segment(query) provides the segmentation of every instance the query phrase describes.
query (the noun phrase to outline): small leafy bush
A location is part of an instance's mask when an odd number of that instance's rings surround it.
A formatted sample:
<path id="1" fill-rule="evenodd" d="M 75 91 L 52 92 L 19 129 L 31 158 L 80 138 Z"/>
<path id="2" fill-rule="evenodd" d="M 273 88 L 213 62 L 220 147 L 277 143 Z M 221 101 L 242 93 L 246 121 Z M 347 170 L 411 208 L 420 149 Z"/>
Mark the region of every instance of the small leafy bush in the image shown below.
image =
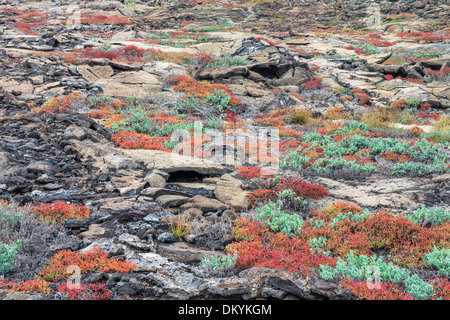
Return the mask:
<path id="1" fill-rule="evenodd" d="M 320 274 L 323 279 L 330 280 L 339 277 L 344 278 L 348 278 L 356 280 L 374 280 L 380 282 L 400 283 L 404 284 L 406 292 L 408 292 L 417 299 L 423 299 L 431 297 L 434 293 L 433 286 L 420 278 L 416 275 L 410 275 L 410 271 L 404 268 L 397 267 L 391 262 L 387 263 L 383 262 L 383 257 L 375 255 L 370 257 L 363 255 L 356 256 L 352 251 L 346 257 L 346 261 L 339 257 L 335 268 L 328 266 L 320 265 Z"/>
<path id="2" fill-rule="evenodd" d="M 311 252 L 311 253 L 316 254 L 322 254 L 327 256 L 331 253 L 328 251 L 324 251 L 323 248 L 327 240 L 327 238 L 325 237 L 320 236 L 320 237 L 310 239 L 309 244 Z"/>
<path id="3" fill-rule="evenodd" d="M 204 257 L 201 262 L 202 266 L 206 268 L 209 271 L 214 271 L 232 268 L 236 267 L 235 266 L 237 255 L 236 257 L 236 253 L 234 256 L 230 255 L 223 256 L 219 257 L 215 255 L 207 256 Z"/>
<path id="4" fill-rule="evenodd" d="M 150 120 L 148 112 L 144 110 L 142 106 L 138 104 L 138 106 L 122 111 L 121 110 L 121 114 L 125 116 L 120 122 L 119 124 L 122 128 L 126 128 L 128 132 L 145 133 L 153 135 L 155 133 L 157 126 L 155 123 Z"/>
<path id="5" fill-rule="evenodd" d="M 304 221 L 299 215 L 295 214 L 287 214 L 281 210 L 282 206 L 281 202 L 276 203 L 271 201 L 260 209 L 256 209 L 256 213 L 255 218 L 256 220 L 267 224 L 268 228 L 272 231 L 277 232 L 282 232 L 288 235 L 293 236 L 301 231 L 302 226 Z"/>
<path id="6" fill-rule="evenodd" d="M 426 221 L 430 222 L 434 225 L 438 225 L 450 220 L 450 212 L 444 212 L 444 208 L 440 207 L 436 208 L 428 209 L 423 205 L 417 210 L 409 215 L 405 215 L 405 217 L 414 222 L 420 224 L 424 223 Z"/>
<path id="7" fill-rule="evenodd" d="M 283 206 L 295 209 L 302 206 L 306 206 L 308 203 L 306 200 L 301 197 L 298 197 L 294 191 L 290 189 L 285 189 L 279 193 L 279 198 Z"/>
<path id="8" fill-rule="evenodd" d="M 233 66 L 238 66 L 245 65 L 249 64 L 249 62 L 240 57 L 226 57 L 224 58 L 207 64 L 206 67 L 213 68 L 223 68 Z"/>
<path id="9" fill-rule="evenodd" d="M 10 271 L 13 266 L 13 262 L 15 257 L 18 253 L 19 249 L 20 240 L 16 240 L 14 243 L 10 244 L 2 243 L 0 241 L 0 276 L 5 274 Z"/>
<path id="10" fill-rule="evenodd" d="M 211 94 L 208 93 L 206 97 L 205 102 L 211 104 L 214 108 L 218 109 L 221 114 L 224 110 L 229 104 L 231 100 L 231 97 L 226 93 L 225 93 L 223 89 L 219 90 L 214 88 L 214 92 Z"/>
<path id="11" fill-rule="evenodd" d="M 407 163 L 400 163 L 396 165 L 393 169 L 392 174 L 395 175 L 413 173 L 415 173 L 420 176 L 432 173 L 442 173 L 448 170 L 448 166 L 444 163 L 435 163 L 431 165 L 425 165 L 421 163 L 405 162 Z"/>
<path id="12" fill-rule="evenodd" d="M 197 37 L 197 41 L 202 42 L 207 42 L 215 39 L 213 38 L 215 37 L 208 35 L 200 35 Z"/>
<path id="13" fill-rule="evenodd" d="M 346 261 L 339 257 L 335 268 L 331 268 L 328 266 L 321 266 L 320 275 L 327 280 L 339 277 L 345 278 L 346 277 L 357 280 L 366 280 L 374 276 L 374 270 L 378 270 L 380 279 L 379 280 L 384 281 L 388 280 L 392 282 L 402 282 L 409 276 L 409 272 L 407 269 L 395 267 L 392 262 L 388 263 L 383 262 L 383 257 L 374 255 L 370 257 L 363 255 L 356 256 L 352 250 L 346 257 Z"/>
<path id="14" fill-rule="evenodd" d="M 190 96 L 185 96 L 187 97 L 178 100 L 177 103 L 176 108 L 183 113 L 192 114 L 194 114 L 198 109 L 200 102 L 197 98 Z"/>
<path id="15" fill-rule="evenodd" d="M 445 248 L 439 249 L 435 247 L 434 247 L 433 251 L 425 255 L 425 260 L 428 264 L 436 267 L 441 275 L 448 276 L 450 275 L 450 249 Z"/>
<path id="16" fill-rule="evenodd" d="M 425 282 L 425 281 L 420 278 L 415 274 L 415 275 L 408 277 L 405 281 L 405 290 L 408 292 L 417 299 L 425 299 L 429 298 L 434 295 L 434 292 L 433 285 Z"/>
<path id="17" fill-rule="evenodd" d="M 166 39 L 172 39 L 171 35 L 167 33 L 163 32 L 162 33 L 152 34 L 147 35 L 146 38 L 149 39 L 159 40 Z"/>

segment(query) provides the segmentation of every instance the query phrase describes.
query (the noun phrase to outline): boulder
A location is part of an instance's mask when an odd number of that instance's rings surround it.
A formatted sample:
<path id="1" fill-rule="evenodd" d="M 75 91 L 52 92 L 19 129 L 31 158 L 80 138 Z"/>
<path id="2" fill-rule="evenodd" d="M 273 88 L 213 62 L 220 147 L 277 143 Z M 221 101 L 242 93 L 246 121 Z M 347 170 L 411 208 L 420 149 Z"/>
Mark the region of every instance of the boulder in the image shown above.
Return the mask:
<path id="1" fill-rule="evenodd" d="M 173 77 L 177 75 L 187 75 L 187 73 L 185 69 L 178 64 L 173 63 L 169 62 L 159 61 L 155 61 L 147 63 L 143 66 L 143 71 L 163 78 L 163 79 L 167 79 Z"/>
<path id="2" fill-rule="evenodd" d="M 64 139 L 68 140 L 72 139 L 79 140 L 83 140 L 87 138 L 87 134 L 85 130 L 83 128 L 76 126 L 70 126 L 68 127 L 67 127 L 63 135 Z"/>
<path id="3" fill-rule="evenodd" d="M 41 174 L 46 174 L 49 176 L 51 176 L 60 171 L 60 168 L 50 162 L 46 161 L 36 161 L 38 162 L 33 162 L 29 164 L 26 168 L 28 172 L 32 173 Z"/>
<path id="4" fill-rule="evenodd" d="M 174 235 L 170 232 L 162 232 L 157 238 L 158 241 L 164 243 L 173 243 L 177 241 L 177 240 Z"/>
<path id="5" fill-rule="evenodd" d="M 94 83 L 103 86 L 103 94 L 106 95 L 120 97 L 128 97 L 131 95 L 143 97 L 149 94 L 154 94 L 162 90 L 162 85 L 157 76 L 143 71 L 132 71 L 128 72 L 122 72 L 108 79 L 102 79 Z"/>
<path id="6" fill-rule="evenodd" d="M 432 88 L 432 92 L 439 100 L 441 104 L 444 108 L 450 108 L 450 87 L 446 86 L 442 86 L 440 87 L 436 87 Z"/>
<path id="7" fill-rule="evenodd" d="M 99 224 L 91 224 L 88 230 L 81 233 L 79 235 L 82 239 L 87 240 L 93 240 L 103 236 L 106 232 L 106 229 L 104 228 Z"/>
<path id="8" fill-rule="evenodd" d="M 268 90 L 260 89 L 256 87 L 251 86 L 247 86 L 249 87 L 246 87 L 248 95 L 251 97 L 264 97 L 271 94 L 272 93 Z"/>
<path id="9" fill-rule="evenodd" d="M 177 195 L 160 195 L 156 200 L 157 203 L 163 207 L 177 207 L 182 205 L 188 201 L 189 197 Z"/>
<path id="10" fill-rule="evenodd" d="M 388 59 L 383 62 L 383 64 L 390 65 L 388 64 L 399 65 L 410 65 L 414 63 L 412 61 L 407 59 L 400 55 L 396 54 L 392 54 Z"/>
<path id="11" fill-rule="evenodd" d="M 246 76 L 249 72 L 247 67 L 243 66 L 230 66 L 232 67 L 220 68 L 207 68 L 202 70 L 197 76 L 201 79 L 211 79 L 213 80 L 223 78 L 228 78 L 234 76 Z"/>
<path id="12" fill-rule="evenodd" d="M 363 207 L 369 207 L 374 209 L 379 208 L 407 209 L 417 204 L 417 202 L 424 201 L 424 194 L 416 192 L 422 188 L 422 184 L 409 178 L 398 178 L 373 180 L 353 186 L 350 184 L 336 181 L 326 178 L 317 178 L 315 182 L 329 190 L 331 195 L 335 200 L 348 201 L 355 203 Z"/>
<path id="13" fill-rule="evenodd" d="M 247 197 L 248 192 L 241 188 L 242 183 L 241 180 L 235 178 L 229 174 L 224 174 L 221 178 L 217 183 L 216 189 L 214 193 L 217 199 L 220 201 L 236 210 L 246 210 L 249 204 L 249 200 Z"/>
<path id="14" fill-rule="evenodd" d="M 216 176 L 232 171 L 222 165 L 210 160 L 187 156 L 174 153 L 170 153 L 162 151 L 154 150 L 135 149 L 133 150 L 122 150 L 123 154 L 130 158 L 144 163 L 148 169 L 157 169 L 168 173 L 181 172 L 194 172 L 203 175 L 211 175 Z"/>
<path id="15" fill-rule="evenodd" d="M 180 207 L 181 210 L 185 210 L 193 208 L 201 209 L 200 210 L 205 213 L 208 212 L 214 212 L 224 210 L 228 208 L 228 206 L 221 202 L 215 199 L 211 199 L 198 195 L 193 197 L 188 201 L 188 202 Z"/>
<path id="16" fill-rule="evenodd" d="M 157 173 L 152 172 L 144 178 L 144 182 L 148 183 L 150 187 L 155 188 L 165 188 L 166 184 L 166 179 L 161 175 Z"/>
<path id="17" fill-rule="evenodd" d="M 163 244 L 158 247 L 158 253 L 167 258 L 171 260 L 176 261 L 182 263 L 199 263 L 206 255 L 211 255 L 210 251 L 199 249 L 201 248 L 195 247 L 190 245 L 185 242 L 177 242 L 173 241 L 169 244 Z M 223 255 L 222 253 L 218 255 Z"/>

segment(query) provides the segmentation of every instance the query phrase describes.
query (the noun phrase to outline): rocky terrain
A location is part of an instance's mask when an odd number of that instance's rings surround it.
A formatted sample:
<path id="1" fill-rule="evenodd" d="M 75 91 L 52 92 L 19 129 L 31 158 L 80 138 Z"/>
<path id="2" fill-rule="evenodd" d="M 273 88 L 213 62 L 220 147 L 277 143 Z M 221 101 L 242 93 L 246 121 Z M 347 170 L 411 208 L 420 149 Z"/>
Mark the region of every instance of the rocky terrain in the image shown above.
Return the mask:
<path id="1" fill-rule="evenodd" d="M 366 1 L 259 0 L 219 1 L 12 1 L 0 1 L 0 299 L 81 299 L 85 298 L 112 299 L 450 299 L 450 96 L 449 5 L 440 0 L 378 0 L 381 23 L 376 30 L 367 27 L 368 5 Z M 233 140 L 213 140 L 213 134 L 231 132 L 231 137 L 256 136 L 266 129 L 277 129 L 278 139 L 267 137 L 270 146 L 279 148 L 277 171 L 250 160 L 251 148 L 261 150 L 262 141 L 247 146 Z M 178 128 L 195 135 L 183 141 L 193 157 L 170 152 L 180 140 L 170 139 Z M 79 266 L 82 290 L 63 287 L 73 274 L 69 266 Z M 378 268 L 377 289 L 366 288 L 370 266 Z M 219 150 L 225 150 L 226 159 L 216 160 Z M 203 124 L 200 133 L 193 123 Z"/>

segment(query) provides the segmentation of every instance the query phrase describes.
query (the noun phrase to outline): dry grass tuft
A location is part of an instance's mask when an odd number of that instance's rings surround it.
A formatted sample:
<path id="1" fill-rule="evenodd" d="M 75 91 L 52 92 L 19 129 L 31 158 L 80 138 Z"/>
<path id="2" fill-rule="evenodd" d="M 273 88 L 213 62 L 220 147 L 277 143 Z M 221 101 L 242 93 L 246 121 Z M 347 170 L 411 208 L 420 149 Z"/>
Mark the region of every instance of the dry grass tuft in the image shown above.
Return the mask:
<path id="1" fill-rule="evenodd" d="M 434 125 L 432 125 L 435 130 L 446 131 L 450 131 L 450 116 L 443 116 L 437 121 L 432 124 Z"/>
<path id="2" fill-rule="evenodd" d="M 396 122 L 396 116 L 392 113 L 390 112 L 386 109 L 379 107 L 368 110 L 363 116 L 362 115 L 361 121 L 366 124 L 370 127 L 380 128 L 384 128 L 389 127 L 392 123 Z"/>
<path id="3" fill-rule="evenodd" d="M 169 227 L 170 232 L 177 238 L 181 238 L 190 232 L 196 220 L 196 218 L 189 215 L 185 213 L 184 213 L 168 218 L 164 218 L 164 221 Z"/>

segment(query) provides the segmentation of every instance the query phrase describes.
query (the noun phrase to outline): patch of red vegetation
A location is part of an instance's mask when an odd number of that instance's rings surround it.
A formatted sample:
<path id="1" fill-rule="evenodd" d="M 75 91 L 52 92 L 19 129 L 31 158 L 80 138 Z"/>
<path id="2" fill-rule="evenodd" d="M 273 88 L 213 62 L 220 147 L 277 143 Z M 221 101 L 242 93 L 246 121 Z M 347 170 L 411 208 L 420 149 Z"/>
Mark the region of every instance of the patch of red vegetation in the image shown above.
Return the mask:
<path id="1" fill-rule="evenodd" d="M 71 300 L 106 300 L 111 298 L 112 294 L 104 284 L 96 283 L 90 283 L 87 285 L 81 283 L 77 286 L 71 286 L 66 283 L 68 282 L 64 282 L 58 285 L 57 288 L 58 293 L 64 296 L 64 298 Z"/>
<path id="2" fill-rule="evenodd" d="M 395 43 L 392 43 L 388 41 L 383 40 L 381 36 L 378 34 L 370 34 L 368 38 L 366 39 L 361 40 L 361 42 L 368 43 L 373 46 L 378 47 L 389 47 L 395 45 Z"/>
<path id="3" fill-rule="evenodd" d="M 188 76 L 184 75 L 179 75 L 175 77 L 168 80 L 168 82 L 174 82 L 178 84 L 172 88 L 177 91 L 182 91 L 186 93 L 186 95 L 192 96 L 203 100 L 206 99 L 208 94 L 213 94 L 215 90 L 222 90 L 231 97 L 230 105 L 236 105 L 242 103 L 242 101 L 233 95 L 232 90 L 228 88 L 228 84 L 212 84 L 206 81 L 202 81 L 200 82 Z"/>
<path id="4" fill-rule="evenodd" d="M 340 281 L 340 286 L 351 291 L 358 299 L 363 300 L 416 300 L 408 293 L 404 292 L 398 284 L 392 283 L 388 281 L 383 283 L 374 283 L 374 288 L 369 288 L 367 282 L 359 282 L 349 278 L 346 278 Z"/>
<path id="5" fill-rule="evenodd" d="M 310 75 L 310 80 L 306 82 L 301 84 L 301 86 L 305 89 L 321 89 L 322 87 L 321 83 L 322 79 L 321 77 L 314 78 L 311 76 Z"/>
<path id="6" fill-rule="evenodd" d="M 15 16 L 15 21 L 13 25 L 22 31 L 28 34 L 33 35 L 39 36 L 40 34 L 36 32 L 43 26 L 48 25 L 49 13 L 47 12 L 41 12 L 33 9 L 25 10 L 15 10 L 11 8 L 0 8 L 0 11 L 4 11 L 9 13 Z"/>
<path id="7" fill-rule="evenodd" d="M 450 36 L 446 34 L 442 35 L 437 34 L 432 32 L 400 32 L 402 33 L 397 33 L 396 36 L 399 37 L 407 39 L 411 39 L 416 41 L 431 42 L 439 42 L 450 38 Z"/>
<path id="8" fill-rule="evenodd" d="M 424 78 L 407 78 L 399 76 L 395 77 L 391 74 L 386 74 L 388 75 L 384 75 L 385 79 L 389 81 L 392 80 L 397 79 L 405 81 L 417 83 L 419 84 L 424 82 Z"/>
<path id="9" fill-rule="evenodd" d="M 351 90 L 351 93 L 358 99 L 358 103 L 361 105 L 367 105 L 371 100 L 371 98 L 364 90 L 357 88 Z"/>
<path id="10" fill-rule="evenodd" d="M 101 119 L 109 118 L 117 114 L 117 112 L 121 110 L 122 108 L 123 107 L 128 105 L 128 103 L 122 101 L 117 99 L 107 103 L 103 102 L 96 103 L 93 107 L 99 109 L 99 110 L 92 111 L 87 113 L 86 115 L 92 118 Z"/>
<path id="11" fill-rule="evenodd" d="M 293 92 L 289 93 L 290 95 L 300 101 L 305 101 L 305 100 L 300 94 Z"/>
<path id="12" fill-rule="evenodd" d="M 53 202 L 55 203 L 47 204 L 33 205 L 30 209 L 33 214 L 44 221 L 63 223 L 68 219 L 87 219 L 91 215 L 91 211 L 84 205 L 77 205 L 69 204 L 62 202 Z"/>
<path id="13" fill-rule="evenodd" d="M 334 107 L 332 107 L 326 114 L 326 118 L 328 119 L 337 120 L 342 119 L 346 119 L 351 117 L 351 114 L 348 112 L 342 107 L 338 106 Z M 328 134 L 332 132 L 336 129 L 338 129 L 334 126 L 336 125 L 330 124 L 322 128 L 319 128 L 321 134 Z"/>
<path id="14" fill-rule="evenodd" d="M 171 152 L 172 150 L 165 147 L 165 143 L 170 141 L 170 137 L 153 137 L 147 134 L 141 133 L 131 132 L 120 130 L 115 133 L 112 137 L 111 140 L 118 146 L 125 149 L 140 149 L 159 150 L 167 152 Z"/>
<path id="15" fill-rule="evenodd" d="M 385 152 L 382 156 L 381 154 L 381 158 L 385 159 L 383 160 L 391 161 L 399 163 L 403 163 L 407 162 L 411 160 L 411 156 L 407 155 L 399 155 L 393 152 Z"/>
<path id="16" fill-rule="evenodd" d="M 18 283 L 14 280 L 8 281 L 4 278 L 0 278 L 0 288 L 7 290 L 11 292 L 22 292 L 31 293 L 50 294 L 52 291 L 49 286 L 50 283 L 46 281 L 41 279 L 33 280 L 22 281 Z"/>
<path id="17" fill-rule="evenodd" d="M 292 140 L 286 141 L 288 140 L 282 140 L 284 141 L 280 141 L 280 146 L 279 144 L 280 150 L 280 151 L 285 152 L 289 152 L 295 150 L 300 146 L 301 142 L 297 140 Z"/>
<path id="18" fill-rule="evenodd" d="M 436 300 L 440 299 L 445 300 L 450 300 L 450 283 L 447 279 L 440 277 L 439 277 L 429 281 L 429 283 L 433 285 L 433 288 L 435 293 L 431 298 L 431 300 Z"/>
<path id="19" fill-rule="evenodd" d="M 233 112 L 229 110 L 226 110 L 225 113 L 226 116 L 224 120 L 225 121 L 236 123 L 238 119 L 237 118 L 236 114 Z"/>
<path id="20" fill-rule="evenodd" d="M 426 69 L 426 72 L 428 76 L 431 76 L 440 81 L 445 81 L 447 77 L 450 73 L 450 67 L 446 65 L 445 65 L 439 70 L 433 70 L 429 68 Z"/>
<path id="21" fill-rule="evenodd" d="M 296 130 L 288 128 L 279 128 L 279 129 L 278 133 L 280 137 L 300 137 L 304 134 Z"/>
<path id="22" fill-rule="evenodd" d="M 319 185 L 313 183 L 309 183 L 301 179 L 278 177 L 273 179 L 271 178 L 265 178 L 263 177 L 254 181 L 259 189 L 248 194 L 250 200 L 251 206 L 256 206 L 261 203 L 276 199 L 279 193 L 287 189 L 291 190 L 298 196 L 304 198 L 315 198 L 315 199 L 326 196 L 329 196 L 329 191 Z"/>
<path id="23" fill-rule="evenodd" d="M 289 236 L 282 233 L 272 233 L 263 225 L 260 222 L 242 218 L 238 218 L 234 223 L 232 234 L 236 239 L 241 241 L 227 246 L 226 250 L 230 253 L 237 253 L 236 266 L 240 269 L 255 267 L 267 267 L 275 269 L 284 269 L 293 272 L 298 272 L 304 275 L 313 273 L 312 269 L 316 269 L 322 264 L 328 264 L 334 267 L 338 259 L 312 254 L 307 243 L 295 237 Z"/>
<path id="24" fill-rule="evenodd" d="M 87 251 L 82 253 L 78 253 L 70 250 L 58 252 L 50 259 L 45 267 L 38 274 L 39 278 L 52 282 L 56 282 L 67 278 L 72 274 L 68 271 L 68 267 L 74 265 L 80 268 L 80 272 L 83 273 L 91 272 L 97 270 L 107 273 L 128 273 L 132 271 L 136 268 L 135 264 L 125 260 L 111 259 L 108 257 L 108 253 L 98 247 L 94 247 L 91 251 Z"/>
<path id="25" fill-rule="evenodd" d="M 441 117 L 439 114 L 434 113 L 430 114 L 420 111 L 419 112 L 415 118 L 416 119 L 422 118 L 423 119 L 431 119 L 437 121 L 442 118 Z"/>
<path id="26" fill-rule="evenodd" d="M 66 96 L 63 96 L 50 99 L 43 104 L 41 108 L 35 108 L 31 110 L 36 113 L 43 112 L 47 112 L 51 113 L 58 112 L 70 111 L 73 106 L 77 103 L 83 103 L 87 100 L 85 97 L 78 93 L 74 92 Z"/>
<path id="27" fill-rule="evenodd" d="M 261 176 L 261 169 L 260 167 L 256 167 L 248 166 L 246 167 L 241 167 L 237 169 L 237 172 L 244 178 L 248 180 L 250 180 L 254 178 L 260 178 Z"/>

